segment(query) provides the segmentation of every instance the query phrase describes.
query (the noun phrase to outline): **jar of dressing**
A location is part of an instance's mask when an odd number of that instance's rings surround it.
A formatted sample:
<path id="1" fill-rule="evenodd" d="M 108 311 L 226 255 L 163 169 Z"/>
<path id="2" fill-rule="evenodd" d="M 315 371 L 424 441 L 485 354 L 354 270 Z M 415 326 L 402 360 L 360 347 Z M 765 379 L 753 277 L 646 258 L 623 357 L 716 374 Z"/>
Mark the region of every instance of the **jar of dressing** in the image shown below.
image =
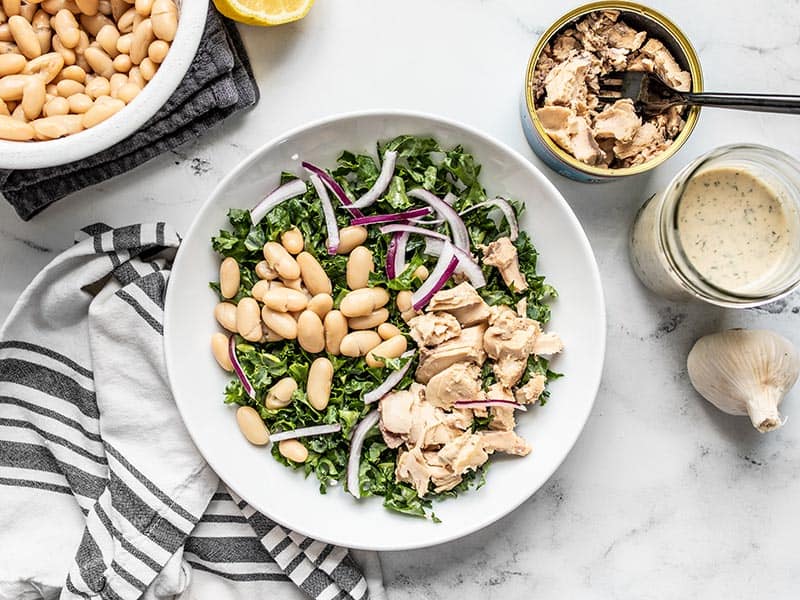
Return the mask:
<path id="1" fill-rule="evenodd" d="M 664 191 L 653 196 L 639 210 L 631 231 L 630 250 L 633 268 L 643 283 L 654 292 L 675 300 L 699 299 L 719 306 L 743 308 L 765 304 L 788 294 L 800 286 L 800 164 L 788 155 L 767 147 L 755 145 L 732 145 L 719 148 L 697 159 L 681 171 Z"/>

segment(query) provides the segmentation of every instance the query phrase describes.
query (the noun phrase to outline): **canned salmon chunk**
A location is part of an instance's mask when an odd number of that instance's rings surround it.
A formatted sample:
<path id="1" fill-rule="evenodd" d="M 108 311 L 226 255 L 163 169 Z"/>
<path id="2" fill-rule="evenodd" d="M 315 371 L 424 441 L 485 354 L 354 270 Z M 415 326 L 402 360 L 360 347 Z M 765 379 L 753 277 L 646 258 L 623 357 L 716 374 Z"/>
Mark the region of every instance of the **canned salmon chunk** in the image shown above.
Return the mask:
<path id="1" fill-rule="evenodd" d="M 632 2 L 606 2 L 589 4 L 571 11 L 560 18 L 541 36 L 529 59 L 520 107 L 523 129 L 528 143 L 540 159 L 559 174 L 580 182 L 597 183 L 644 172 L 661 164 L 676 152 L 689 137 L 698 119 L 700 107 L 672 107 L 657 115 L 644 115 L 632 99 L 601 94 L 600 89 L 603 78 L 613 73 L 628 71 L 643 71 L 651 73 L 676 90 L 702 92 L 702 75 L 697 54 L 684 34 L 668 19 L 656 11 Z"/>

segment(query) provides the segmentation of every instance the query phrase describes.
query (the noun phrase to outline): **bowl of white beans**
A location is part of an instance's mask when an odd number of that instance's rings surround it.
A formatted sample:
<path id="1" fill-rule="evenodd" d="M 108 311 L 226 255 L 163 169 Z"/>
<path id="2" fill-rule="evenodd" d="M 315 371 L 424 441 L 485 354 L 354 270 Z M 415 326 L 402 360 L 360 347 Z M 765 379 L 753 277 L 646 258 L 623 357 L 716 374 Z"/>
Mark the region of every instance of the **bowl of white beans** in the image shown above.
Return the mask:
<path id="1" fill-rule="evenodd" d="M 85 158 L 108 148 L 130 136 L 156 114 L 178 87 L 196 54 L 206 22 L 208 0 L 0 0 L 0 169 L 29 169 L 57 166 Z"/>

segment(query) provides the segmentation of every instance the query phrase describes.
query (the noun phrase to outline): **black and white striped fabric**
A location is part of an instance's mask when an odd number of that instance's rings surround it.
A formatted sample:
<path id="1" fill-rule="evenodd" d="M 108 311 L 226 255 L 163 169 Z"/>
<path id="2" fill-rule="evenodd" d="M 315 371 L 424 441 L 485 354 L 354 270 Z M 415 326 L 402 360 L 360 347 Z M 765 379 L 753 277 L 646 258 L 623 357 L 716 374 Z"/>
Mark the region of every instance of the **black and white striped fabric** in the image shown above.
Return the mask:
<path id="1" fill-rule="evenodd" d="M 83 231 L 85 239 L 60 255 L 36 277 L 17 302 L 0 334 L 0 600 L 45 598 L 118 600 L 186 598 L 191 600 L 297 598 L 372 600 L 384 597 L 377 554 L 365 554 L 360 558 L 366 577 L 346 549 L 324 544 L 283 529 L 228 491 L 198 454 L 182 424 L 167 386 L 162 347 L 163 302 L 171 259 L 181 238 L 164 223 L 113 229 L 98 224 Z"/>

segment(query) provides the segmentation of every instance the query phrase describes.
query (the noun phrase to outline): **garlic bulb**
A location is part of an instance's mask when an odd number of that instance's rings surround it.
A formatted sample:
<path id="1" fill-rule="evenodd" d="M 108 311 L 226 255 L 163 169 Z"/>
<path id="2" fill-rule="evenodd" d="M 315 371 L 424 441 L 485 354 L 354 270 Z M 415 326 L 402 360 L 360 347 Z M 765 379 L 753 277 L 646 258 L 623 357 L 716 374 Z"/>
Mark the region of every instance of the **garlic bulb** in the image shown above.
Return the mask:
<path id="1" fill-rule="evenodd" d="M 761 432 L 774 431 L 783 424 L 777 407 L 796 381 L 800 372 L 800 356 L 792 343 L 772 331 L 734 329 L 705 336 L 697 341 L 689 354 L 687 364 L 689 377 L 693 386 L 703 397 L 724 412 L 735 415 L 748 415 L 754 427 Z"/>

